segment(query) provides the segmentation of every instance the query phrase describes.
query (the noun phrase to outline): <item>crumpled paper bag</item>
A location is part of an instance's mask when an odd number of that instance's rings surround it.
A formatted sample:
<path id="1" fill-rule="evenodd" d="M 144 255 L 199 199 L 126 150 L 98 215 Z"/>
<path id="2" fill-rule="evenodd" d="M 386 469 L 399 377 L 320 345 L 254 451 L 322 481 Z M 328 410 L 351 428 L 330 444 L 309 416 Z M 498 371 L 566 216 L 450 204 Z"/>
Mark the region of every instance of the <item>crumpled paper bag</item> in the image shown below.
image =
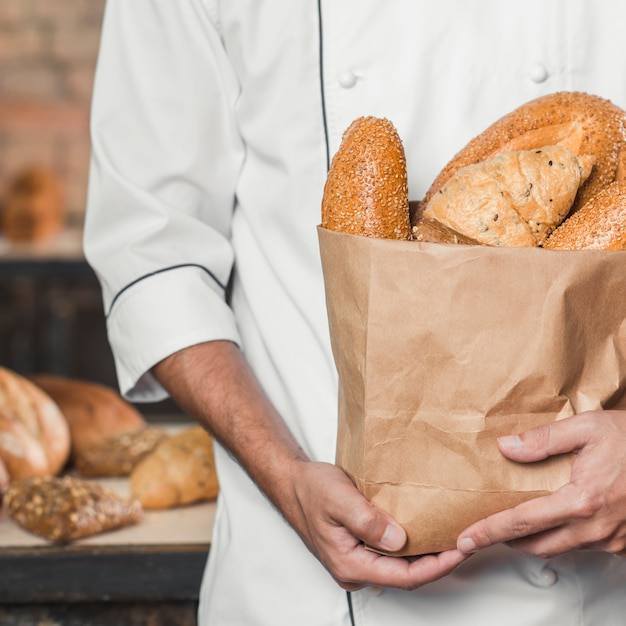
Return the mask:
<path id="1" fill-rule="evenodd" d="M 454 548 L 458 534 L 470 524 L 493 513 L 556 490 L 570 479 L 571 454 L 532 464 L 517 464 L 500 455 L 495 438 L 592 409 L 626 407 L 626 252 L 582 251 L 553 251 L 536 248 L 496 248 L 375 239 L 318 229 L 332 347 L 339 378 L 339 420 L 336 460 L 368 500 L 388 512 L 408 531 L 408 543 L 398 555 L 417 555 Z"/>

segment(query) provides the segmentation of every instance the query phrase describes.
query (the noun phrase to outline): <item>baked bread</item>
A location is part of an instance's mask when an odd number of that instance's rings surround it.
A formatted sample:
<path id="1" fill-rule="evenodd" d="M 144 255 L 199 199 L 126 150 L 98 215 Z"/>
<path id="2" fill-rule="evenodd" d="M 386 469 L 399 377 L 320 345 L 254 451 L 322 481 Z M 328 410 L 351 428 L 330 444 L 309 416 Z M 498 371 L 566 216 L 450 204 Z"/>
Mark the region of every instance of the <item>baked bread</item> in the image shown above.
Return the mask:
<path id="1" fill-rule="evenodd" d="M 421 217 L 415 219 L 415 223 L 412 227 L 412 236 L 415 241 L 427 243 L 442 243 L 472 245 L 480 245 L 478 241 L 458 232 L 450 227 L 433 218 Z"/>
<path id="2" fill-rule="evenodd" d="M 130 474 L 135 465 L 155 449 L 157 445 L 168 437 L 167 433 L 161 428 L 150 426 L 146 426 L 132 431 L 118 433 L 108 437 L 81 452 L 75 459 L 75 467 L 82 476 L 89 477 L 103 477 L 126 476 Z"/>
<path id="3" fill-rule="evenodd" d="M 131 431 L 145 426 L 146 422 L 141 414 L 116 391 L 110 387 L 94 382 L 59 376 L 44 374 L 29 376 L 31 381 L 51 397 L 59 407 L 67 420 L 71 434 L 71 449 L 70 456 L 73 461 L 88 449 L 110 436 L 118 433 Z"/>
<path id="4" fill-rule="evenodd" d="M 614 181 L 626 178 L 626 113 L 606 99 L 580 92 L 557 92 L 528 102 L 501 118 L 467 144 L 440 172 L 425 195 L 424 202 L 428 202 L 458 170 L 466 166 L 484 161 L 502 153 L 514 150 L 529 150 L 548 145 L 562 145 L 578 156 L 589 155 L 595 157 L 595 164 L 589 177 L 581 187 L 572 207 L 572 212 L 576 211 L 600 191 Z"/>
<path id="5" fill-rule="evenodd" d="M 4 205 L 0 217 L 0 229 L 6 237 L 12 241 L 21 243 L 25 242 L 32 243 L 47 239 L 61 231 L 64 226 L 66 211 L 62 186 L 58 177 L 50 170 L 40 167 L 31 167 L 17 174 L 9 184 Z"/>
<path id="6" fill-rule="evenodd" d="M 403 145 L 393 124 L 387 119 L 369 116 L 356 118 L 343 134 L 341 145 L 332 160 L 323 192 L 321 226 L 327 229 L 352 234 L 372 237 L 407 240 L 411 238 L 411 229 L 409 213 L 406 161 Z"/>
<path id="7" fill-rule="evenodd" d="M 70 449 L 70 433 L 66 419 L 57 405 L 47 394 L 24 377 L 9 369 L 0 367 L 0 460 L 7 470 L 11 480 L 36 475 L 56 475 L 64 466 L 68 458 Z"/>
<path id="8" fill-rule="evenodd" d="M 550 249 L 584 250 L 588 249 L 609 250 L 626 250 L 626 180 L 613 182 L 591 199 L 580 209 L 559 226 L 547 240 L 544 247 Z"/>
<path id="9" fill-rule="evenodd" d="M 4 462 L 0 458 L 0 500 L 1 502 L 2 496 L 8 487 L 10 482 L 10 478 L 7 467 Z"/>
<path id="10" fill-rule="evenodd" d="M 544 146 L 537 149 L 506 152 L 481 162 L 463 167 L 454 173 L 423 208 L 422 217 L 436 220 L 459 233 L 486 245 L 499 246 L 541 246 L 551 232 L 561 223 L 569 212 L 579 189 L 589 176 L 595 161 L 593 156 L 577 156 L 562 146 Z"/>
<path id="11" fill-rule="evenodd" d="M 133 496 L 139 500 L 145 509 L 163 509 L 213 499 L 217 496 L 219 487 L 214 458 L 212 437 L 200 426 L 192 426 L 160 443 L 155 450 L 136 465 L 130 476 L 130 485 Z"/>
<path id="12" fill-rule="evenodd" d="M 135 500 L 127 500 L 110 489 L 98 483 L 67 476 L 62 477 L 32 477 L 15 481 L 11 484 L 4 497 L 4 506 L 8 514 L 20 527 L 53 543 L 64 543 L 137 523 L 142 519 L 141 505 Z"/>

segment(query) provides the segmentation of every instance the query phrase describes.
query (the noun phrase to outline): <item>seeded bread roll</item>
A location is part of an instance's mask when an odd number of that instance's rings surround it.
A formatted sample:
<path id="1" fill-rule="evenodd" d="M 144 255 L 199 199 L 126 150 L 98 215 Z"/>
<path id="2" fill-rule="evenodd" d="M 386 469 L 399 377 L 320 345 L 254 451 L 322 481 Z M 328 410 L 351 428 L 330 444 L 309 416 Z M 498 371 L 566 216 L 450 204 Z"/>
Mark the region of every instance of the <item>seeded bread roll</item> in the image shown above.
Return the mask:
<path id="1" fill-rule="evenodd" d="M 4 497 L 4 506 L 9 516 L 24 529 L 51 542 L 64 543 L 137 523 L 142 517 L 142 508 L 136 500 L 127 500 L 101 484 L 67 476 L 61 477 L 32 477 L 13 482 Z"/>
<path id="2" fill-rule="evenodd" d="M 611 250 L 626 250 L 626 180 L 614 182 L 601 191 L 556 229 L 548 239 L 544 247 L 548 249 L 556 249 L 583 250 L 588 249 Z"/>
<path id="3" fill-rule="evenodd" d="M 411 227 L 409 217 L 408 188 L 404 148 L 395 128 L 389 120 L 370 116 L 356 119 L 345 131 L 341 144 L 332 161 L 323 193 L 321 226 L 330 230 L 371 237 L 406 240 L 411 238 Z"/>
<path id="4" fill-rule="evenodd" d="M 547 237 L 566 217 L 580 187 L 588 177 L 595 160 L 593 156 L 578 157 L 563 146 L 545 146 L 538 149 L 506 152 L 485 161 L 464 167 L 457 171 L 425 205 L 421 216 L 434 219 L 454 230 L 485 245 L 534 247 L 542 245 Z"/>
<path id="5" fill-rule="evenodd" d="M 428 202 L 458 170 L 466 166 L 484 161 L 502 153 L 514 150 L 528 150 L 547 145 L 562 145 L 578 156 L 591 155 L 595 157 L 595 164 L 589 177 L 580 190 L 572 207 L 572 212 L 576 211 L 600 191 L 614 181 L 626 178 L 626 113 L 609 101 L 593 95 L 579 92 L 557 92 L 528 102 L 500 119 L 471 141 L 444 167 L 427 192 L 423 202 Z"/>
<path id="6" fill-rule="evenodd" d="M 46 374 L 40 374 L 29 377 L 35 384 L 52 398 L 64 414 L 71 432 L 71 449 L 70 456 L 73 461 L 91 446 L 98 444 L 104 439 L 118 433 L 127 432 L 144 427 L 146 423 L 142 415 L 115 390 L 105 385 L 84 380 Z"/>
<path id="7" fill-rule="evenodd" d="M 64 416 L 54 401 L 44 392 L 27 379 L 9 369 L 0 367 L 0 460 L 7 470 L 11 480 L 36 475 L 50 475 L 58 473 L 66 463 L 70 449 L 70 432 Z"/>

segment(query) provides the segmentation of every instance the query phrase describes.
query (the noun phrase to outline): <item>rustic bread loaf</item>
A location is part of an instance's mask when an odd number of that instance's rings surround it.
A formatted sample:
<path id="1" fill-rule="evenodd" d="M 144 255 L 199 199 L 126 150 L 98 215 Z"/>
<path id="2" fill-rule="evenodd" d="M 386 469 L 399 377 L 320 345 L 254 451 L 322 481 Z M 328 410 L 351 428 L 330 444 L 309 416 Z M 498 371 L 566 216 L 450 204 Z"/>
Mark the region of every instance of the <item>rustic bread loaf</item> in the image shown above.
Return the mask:
<path id="1" fill-rule="evenodd" d="M 9 516 L 19 525 L 26 530 L 51 542 L 64 543 L 137 523 L 142 517 L 142 509 L 140 503 L 135 500 L 127 500 L 112 490 L 98 483 L 67 476 L 62 477 L 31 477 L 12 482 L 4 497 L 4 506 Z"/>
<path id="2" fill-rule="evenodd" d="M 578 92 L 557 92 L 536 99 L 524 104 L 498 120 L 459 151 L 441 171 L 425 195 L 424 202 L 428 202 L 458 170 L 468 165 L 484 161 L 502 153 L 514 150 L 530 150 L 549 145 L 561 145 L 578 156 L 589 155 L 595 157 L 595 163 L 590 175 L 581 187 L 572 207 L 574 213 L 601 190 L 614 181 L 626 178 L 626 112 L 607 100 L 594 95 Z"/>
<path id="3" fill-rule="evenodd" d="M 326 229 L 364 236 L 395 239 L 411 239 L 409 212 L 407 175 L 404 148 L 395 128 L 389 120 L 370 116 L 356 119 L 345 131 L 339 148 L 332 160 L 323 193 L 321 226 Z"/>
<path id="4" fill-rule="evenodd" d="M 66 419 L 71 433 L 71 457 L 73 461 L 86 450 L 112 435 L 144 427 L 146 423 L 142 415 L 115 390 L 105 385 L 89 381 L 46 374 L 37 374 L 29 378 L 56 402 Z"/>
<path id="5" fill-rule="evenodd" d="M 146 426 L 135 430 L 116 434 L 108 437 L 81 452 L 75 459 L 75 465 L 78 472 L 82 475 L 88 477 L 102 477 L 127 476 L 138 463 L 156 448 L 156 446 L 168 437 L 167 433 L 161 428 L 150 426 Z"/>
<path id="6" fill-rule="evenodd" d="M 595 161 L 593 156 L 577 156 L 562 146 L 543 146 L 537 149 L 509 151 L 478 163 L 466 166 L 456 171 L 425 205 L 422 214 L 424 218 L 434 219 L 465 236 L 487 245 L 498 246 L 542 246 L 549 234 L 564 220 L 573 204 L 579 189 L 589 176 Z"/>
<path id="7" fill-rule="evenodd" d="M 35 475 L 50 475 L 58 473 L 63 467 L 68 459 L 70 448 L 70 432 L 67 421 L 56 403 L 43 391 L 24 377 L 9 369 L 0 367 L 0 460 L 7 470 L 12 480 Z"/>
<path id="8" fill-rule="evenodd" d="M 133 496 L 139 500 L 145 509 L 160 509 L 178 506 L 216 498 L 219 488 L 214 458 L 212 438 L 201 426 L 192 426 L 160 443 L 155 450 L 138 463 L 132 471 L 130 477 L 130 485 Z"/>

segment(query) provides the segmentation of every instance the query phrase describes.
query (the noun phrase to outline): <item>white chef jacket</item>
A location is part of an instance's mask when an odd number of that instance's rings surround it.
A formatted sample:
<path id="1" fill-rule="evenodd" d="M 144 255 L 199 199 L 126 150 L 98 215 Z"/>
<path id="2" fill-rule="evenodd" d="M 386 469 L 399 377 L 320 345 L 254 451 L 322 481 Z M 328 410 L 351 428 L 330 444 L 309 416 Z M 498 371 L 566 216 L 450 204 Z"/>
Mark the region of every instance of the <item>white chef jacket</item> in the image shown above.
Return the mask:
<path id="1" fill-rule="evenodd" d="M 226 339 L 238 342 L 279 411 L 313 460 L 334 461 L 338 383 L 329 342 L 316 228 L 328 163 L 350 121 L 361 115 L 385 116 L 395 123 L 406 148 L 410 197 L 419 200 L 441 167 L 469 140 L 506 112 L 539 95 L 560 90 L 586 90 L 626 106 L 625 2 L 606 0 L 436 0 L 108 0 L 93 98 L 92 127 L 93 153 L 85 231 L 85 252 L 102 283 L 110 339 L 122 391 L 131 400 L 158 400 L 166 395 L 148 369 L 170 353 L 205 340 Z M 576 552 L 546 562 L 499 546 L 476 555 L 449 577 L 413 592 L 367 589 L 346 595 L 234 462 L 220 449 L 216 450 L 221 489 L 210 556 L 201 592 L 200 624 L 288 626 L 383 625 L 465 626 L 622 625 L 626 622 L 626 561 L 608 554 Z M 224 296 L 234 262 L 232 298 L 227 306 Z"/>

